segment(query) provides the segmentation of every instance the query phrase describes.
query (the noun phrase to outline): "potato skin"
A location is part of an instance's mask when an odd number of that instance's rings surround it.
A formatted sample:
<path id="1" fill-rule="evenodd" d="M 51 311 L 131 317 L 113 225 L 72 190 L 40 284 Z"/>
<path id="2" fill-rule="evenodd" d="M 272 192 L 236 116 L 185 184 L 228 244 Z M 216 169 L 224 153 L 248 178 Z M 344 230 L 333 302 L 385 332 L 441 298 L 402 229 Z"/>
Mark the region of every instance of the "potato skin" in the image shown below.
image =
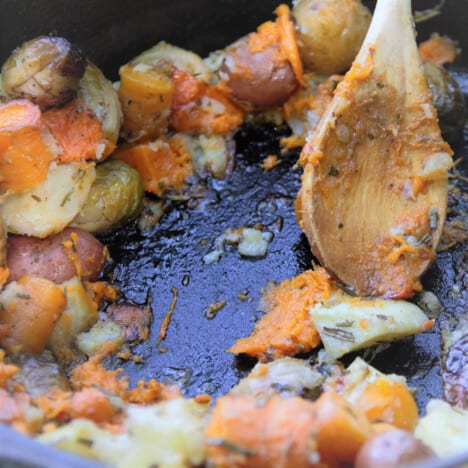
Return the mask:
<path id="1" fill-rule="evenodd" d="M 27 274 L 42 277 L 59 284 L 79 274 L 68 250 L 61 243 L 71 239 L 71 234 L 75 233 L 77 237 L 77 254 L 81 267 L 81 278 L 92 281 L 98 277 L 107 257 L 107 250 L 94 236 L 78 228 L 67 228 L 59 234 L 43 239 L 25 236 L 12 237 L 7 240 L 7 265 L 10 270 L 9 281 L 15 281 Z"/>
<path id="2" fill-rule="evenodd" d="M 386 468 L 396 467 L 404 464 L 435 457 L 434 452 L 410 432 L 396 429 L 386 431 L 371 438 L 362 446 L 358 453 L 354 464 L 355 468 L 375 468 L 373 467 Z"/>
<path id="3" fill-rule="evenodd" d="M 299 0 L 293 7 L 292 13 L 296 22 L 299 51 L 306 71 L 313 71 L 325 75 L 344 72 L 349 68 L 361 45 L 370 23 L 372 13 L 358 0 Z"/>
<path id="4" fill-rule="evenodd" d="M 225 50 L 225 55 L 221 70 L 221 74 L 227 75 L 227 85 L 235 98 L 241 102 L 248 110 L 263 110 L 283 104 L 299 85 L 290 63 L 286 60 L 279 60 L 275 58 L 277 46 L 268 46 L 261 52 L 253 53 L 249 52 L 249 36 L 245 36 L 234 43 Z"/>
<path id="5" fill-rule="evenodd" d="M 79 86 L 80 80 L 85 71 L 85 60 L 80 50 L 62 37 L 46 36 L 40 36 L 22 44 L 19 48 L 15 49 L 2 67 L 2 84 L 5 92 L 12 98 L 25 98 L 38 105 L 43 110 L 53 107 L 58 107 L 75 97 Z"/>

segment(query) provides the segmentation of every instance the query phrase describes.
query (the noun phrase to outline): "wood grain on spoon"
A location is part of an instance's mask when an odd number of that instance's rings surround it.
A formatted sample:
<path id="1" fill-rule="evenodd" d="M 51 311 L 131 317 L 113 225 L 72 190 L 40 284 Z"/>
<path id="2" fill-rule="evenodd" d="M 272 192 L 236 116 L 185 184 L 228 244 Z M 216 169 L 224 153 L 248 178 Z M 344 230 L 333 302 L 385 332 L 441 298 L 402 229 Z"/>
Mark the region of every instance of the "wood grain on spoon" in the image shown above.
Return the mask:
<path id="1" fill-rule="evenodd" d="M 366 39 L 352 67 L 336 90 L 334 98 L 314 133 L 308 137 L 300 159 L 304 172 L 296 206 L 297 217 L 308 238 L 312 250 L 321 263 L 341 281 L 361 295 L 376 295 L 394 298 L 408 297 L 421 288 L 419 279 L 435 256 L 435 249 L 441 234 L 446 212 L 448 183 L 447 172 L 451 165 L 452 149 L 442 140 L 431 95 L 419 60 L 411 14 L 411 0 L 379 0 Z"/>

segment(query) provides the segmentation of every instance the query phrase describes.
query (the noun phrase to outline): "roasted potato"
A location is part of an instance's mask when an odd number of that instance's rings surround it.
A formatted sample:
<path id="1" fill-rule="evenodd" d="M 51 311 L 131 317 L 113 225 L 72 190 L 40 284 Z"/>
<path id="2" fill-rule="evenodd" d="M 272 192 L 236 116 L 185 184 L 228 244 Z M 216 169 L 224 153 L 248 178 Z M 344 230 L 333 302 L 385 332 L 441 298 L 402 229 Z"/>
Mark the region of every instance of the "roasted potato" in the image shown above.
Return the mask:
<path id="1" fill-rule="evenodd" d="M 46 180 L 37 184 L 34 188 L 18 193 L 8 193 L 0 198 L 0 215 L 3 219 L 8 232 L 44 238 L 60 232 L 70 223 L 80 210 L 88 195 L 91 186 L 95 178 L 95 171 L 94 164 L 89 164 L 78 162 L 59 164 L 52 162 L 49 166 Z"/>
<path id="2" fill-rule="evenodd" d="M 454 143 L 459 139 L 465 123 L 465 105 L 463 95 L 458 84 L 446 69 L 431 62 L 424 62 L 424 71 L 432 94 L 434 105 L 437 111 L 442 136 L 450 143 Z"/>
<path id="3" fill-rule="evenodd" d="M 395 429 L 384 432 L 375 436 L 370 439 L 362 446 L 357 455 L 355 462 L 355 468 L 388 468 L 401 466 L 403 464 L 434 458 L 435 454 L 431 449 L 418 439 L 410 432 Z"/>
<path id="4" fill-rule="evenodd" d="M 119 96 L 124 116 L 122 135 L 127 141 L 135 141 L 145 137 L 150 138 L 159 136 L 166 133 L 174 94 L 174 83 L 171 75 L 176 69 L 189 74 L 204 82 L 208 83 L 211 79 L 211 72 L 200 57 L 192 52 L 180 48 L 164 42 L 160 42 L 155 46 L 139 55 L 120 68 L 119 73 L 120 77 Z"/>
<path id="5" fill-rule="evenodd" d="M 220 70 L 221 76 L 227 75 L 227 85 L 235 98 L 241 102 L 247 109 L 264 110 L 284 103 L 297 87 L 298 83 L 291 65 L 286 59 L 277 59 L 279 44 L 272 44 L 257 52 L 251 52 L 249 45 L 250 34 L 238 40 L 226 49 L 223 63 Z"/>
<path id="6" fill-rule="evenodd" d="M 9 281 L 15 281 L 28 274 L 48 279 L 58 284 L 78 274 L 86 280 L 96 280 L 106 259 L 106 249 L 93 235 L 76 228 L 66 228 L 62 233 L 43 239 L 25 236 L 10 237 L 7 242 L 7 265 L 10 270 Z"/>
<path id="7" fill-rule="evenodd" d="M 66 296 L 66 308 L 60 316 L 49 337 L 48 345 L 59 362 L 70 363 L 76 356 L 76 341 L 79 334 L 88 330 L 95 324 L 98 319 L 98 313 L 96 305 L 87 292 L 82 282 L 76 275 L 59 286 Z"/>
<path id="8" fill-rule="evenodd" d="M 344 72 L 349 68 L 361 45 L 365 36 L 371 20 L 371 14 L 367 7 L 361 4 L 360 0 L 299 0 L 294 3 L 292 12 L 296 23 L 299 49 L 305 69 L 325 75 Z"/>
<path id="9" fill-rule="evenodd" d="M 135 170 L 122 161 L 112 159 L 96 166 L 96 178 L 91 188 L 85 203 L 76 218 L 72 221 L 71 225 L 93 233 L 102 232 L 116 229 L 135 219 L 142 209 L 144 190 L 140 174 Z"/>
<path id="10" fill-rule="evenodd" d="M 12 98 L 25 98 L 40 106 L 41 110 L 60 106 L 75 97 L 78 90 L 80 81 L 85 71 L 85 60 L 80 50 L 62 37 L 50 36 L 40 36 L 22 44 L 19 48 L 15 49 L 3 65 L 1 70 L 2 86 L 7 95 Z"/>
<path id="11" fill-rule="evenodd" d="M 123 120 L 123 116 L 121 107 L 117 92 L 110 81 L 106 78 L 97 66 L 88 60 L 84 74 L 80 82 L 78 93 L 78 97 L 96 116 L 101 123 L 104 135 L 111 143 L 116 144 L 118 139 L 121 125 Z"/>
<path id="12" fill-rule="evenodd" d="M 170 115 L 174 91 L 174 84 L 171 78 L 163 71 L 145 64 L 126 64 L 120 68 L 119 73 L 120 78 L 119 95 L 124 117 L 121 134 L 128 141 L 136 141 L 144 137 L 156 137 L 166 132 Z"/>
<path id="13" fill-rule="evenodd" d="M 145 51 L 130 61 L 129 64 L 133 66 L 138 65 L 145 65 L 153 68 L 157 68 L 169 70 L 171 66 L 190 74 L 207 83 L 211 81 L 211 72 L 200 56 L 190 51 L 186 50 L 162 41 L 153 47 Z"/>

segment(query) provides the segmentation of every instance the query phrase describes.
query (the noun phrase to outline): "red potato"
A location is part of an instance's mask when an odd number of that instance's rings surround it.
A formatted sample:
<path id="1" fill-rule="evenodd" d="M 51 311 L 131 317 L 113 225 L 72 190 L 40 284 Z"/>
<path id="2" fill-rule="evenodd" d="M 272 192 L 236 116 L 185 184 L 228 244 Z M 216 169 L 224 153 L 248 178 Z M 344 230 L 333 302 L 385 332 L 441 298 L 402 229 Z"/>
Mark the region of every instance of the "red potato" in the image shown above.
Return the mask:
<path id="1" fill-rule="evenodd" d="M 228 76 L 227 85 L 235 98 L 256 110 L 262 110 L 283 104 L 299 85 L 291 65 L 286 58 L 280 57 L 278 44 L 268 44 L 260 51 L 252 53 L 249 46 L 252 36 L 250 35 L 238 40 L 225 51 L 225 56 L 221 71 Z"/>
<path id="2" fill-rule="evenodd" d="M 77 275 L 86 280 L 93 281 L 97 278 L 107 258 L 107 249 L 93 235 L 77 228 L 67 228 L 59 234 L 43 239 L 25 236 L 10 237 L 7 242 L 7 265 L 10 271 L 8 281 L 15 281 L 27 274 L 42 277 L 59 284 Z"/>

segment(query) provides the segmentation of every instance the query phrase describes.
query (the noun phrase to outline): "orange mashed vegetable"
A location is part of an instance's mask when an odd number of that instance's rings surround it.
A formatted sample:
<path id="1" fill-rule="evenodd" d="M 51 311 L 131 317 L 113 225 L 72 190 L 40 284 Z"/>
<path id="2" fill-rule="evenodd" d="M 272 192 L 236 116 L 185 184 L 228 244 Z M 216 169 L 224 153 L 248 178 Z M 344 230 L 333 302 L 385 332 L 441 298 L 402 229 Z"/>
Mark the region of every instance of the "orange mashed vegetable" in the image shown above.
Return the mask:
<path id="1" fill-rule="evenodd" d="M 263 296 L 264 309 L 266 313 L 255 326 L 255 330 L 251 336 L 239 339 L 228 351 L 237 354 L 244 353 L 257 358 L 262 361 L 295 355 L 301 353 L 307 352 L 320 345 L 320 337 L 310 317 L 309 309 L 317 302 L 328 298 L 333 288 L 332 280 L 324 268 L 319 268 L 315 271 L 307 271 L 294 278 L 286 280 L 276 286 L 270 287 Z"/>

